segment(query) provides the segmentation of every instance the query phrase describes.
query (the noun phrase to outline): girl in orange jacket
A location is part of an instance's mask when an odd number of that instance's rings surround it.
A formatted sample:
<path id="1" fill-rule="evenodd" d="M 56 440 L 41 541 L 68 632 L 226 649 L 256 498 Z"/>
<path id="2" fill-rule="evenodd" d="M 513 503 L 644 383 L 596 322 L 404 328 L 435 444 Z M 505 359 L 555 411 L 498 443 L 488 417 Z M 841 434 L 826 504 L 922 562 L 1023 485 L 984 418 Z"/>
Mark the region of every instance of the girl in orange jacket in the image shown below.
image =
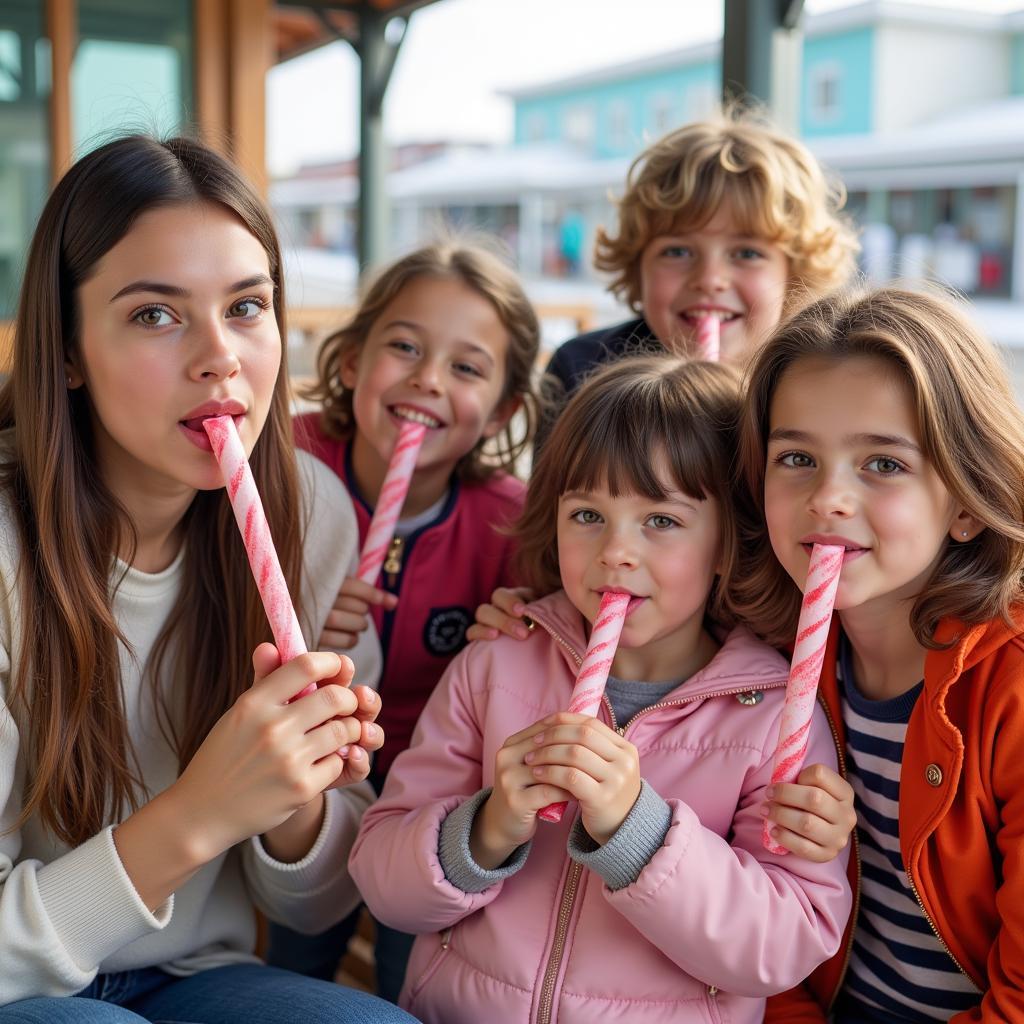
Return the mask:
<path id="1" fill-rule="evenodd" d="M 761 351 L 751 369 L 739 461 L 754 502 L 748 535 L 752 565 L 740 592 L 738 612 L 776 646 L 792 641 L 812 543 L 846 547 L 821 692 L 833 720 L 856 796 L 858 853 L 850 864 L 857 900 L 844 947 L 800 988 L 769 1001 L 766 1021 L 880 1024 L 927 1021 L 1024 1022 L 1024 758 L 1024 603 L 1024 418 L 1013 399 L 1000 358 L 950 303 L 931 297 L 889 288 L 862 296 L 824 299 L 790 320 Z"/>

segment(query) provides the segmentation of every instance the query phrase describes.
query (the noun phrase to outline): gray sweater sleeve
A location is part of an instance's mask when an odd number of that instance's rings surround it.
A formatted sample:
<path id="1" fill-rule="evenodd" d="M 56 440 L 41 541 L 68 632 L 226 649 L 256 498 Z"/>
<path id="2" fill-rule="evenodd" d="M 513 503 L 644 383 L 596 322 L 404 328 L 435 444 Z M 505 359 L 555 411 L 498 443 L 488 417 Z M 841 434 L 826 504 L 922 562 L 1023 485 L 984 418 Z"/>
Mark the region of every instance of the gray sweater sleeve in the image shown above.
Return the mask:
<path id="1" fill-rule="evenodd" d="M 526 863 L 531 843 L 519 846 L 502 865 L 492 870 L 483 869 L 475 861 L 469 848 L 469 839 L 475 815 L 492 792 L 490 787 L 483 789 L 460 805 L 445 818 L 439 832 L 439 860 L 447 880 L 458 889 L 467 893 L 479 893 L 519 871 Z"/>
<path id="2" fill-rule="evenodd" d="M 585 830 L 579 816 L 574 823 L 568 839 L 568 854 L 577 862 L 600 875 L 611 890 L 622 889 L 634 883 L 643 869 L 663 844 L 671 823 L 672 815 L 670 805 L 643 779 L 640 793 L 629 813 L 613 836 L 604 845 L 598 845 Z"/>

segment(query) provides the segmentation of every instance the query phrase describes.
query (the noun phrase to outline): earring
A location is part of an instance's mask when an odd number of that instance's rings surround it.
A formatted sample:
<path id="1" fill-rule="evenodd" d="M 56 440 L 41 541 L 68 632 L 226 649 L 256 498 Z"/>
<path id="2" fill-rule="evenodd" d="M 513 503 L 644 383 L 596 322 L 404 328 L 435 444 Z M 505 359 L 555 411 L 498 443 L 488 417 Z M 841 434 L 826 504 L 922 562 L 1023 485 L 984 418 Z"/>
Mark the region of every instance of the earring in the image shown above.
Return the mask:
<path id="1" fill-rule="evenodd" d="M 969 536 L 968 531 L 964 530 L 963 532 L 962 530 L 962 536 L 963 538 L 967 538 Z"/>

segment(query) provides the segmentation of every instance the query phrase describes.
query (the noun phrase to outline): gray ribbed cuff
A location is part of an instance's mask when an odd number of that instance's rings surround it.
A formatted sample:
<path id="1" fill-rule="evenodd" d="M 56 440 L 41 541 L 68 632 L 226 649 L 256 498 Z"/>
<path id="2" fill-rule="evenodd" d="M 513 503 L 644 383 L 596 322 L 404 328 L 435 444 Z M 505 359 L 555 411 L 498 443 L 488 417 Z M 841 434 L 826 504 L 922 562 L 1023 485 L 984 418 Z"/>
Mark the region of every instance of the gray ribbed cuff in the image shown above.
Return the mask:
<path id="1" fill-rule="evenodd" d="M 618 890 L 634 883 L 656 852 L 662 847 L 672 821 L 672 812 L 668 804 L 645 780 L 641 780 L 641 791 L 632 808 L 618 829 L 604 845 L 598 845 L 585 830 L 578 816 L 569 834 L 567 846 L 570 857 L 583 866 L 599 874 L 612 891 Z"/>
<path id="2" fill-rule="evenodd" d="M 483 789 L 460 805 L 445 818 L 439 831 L 438 857 L 446 878 L 453 886 L 465 893 L 479 893 L 519 871 L 526 862 L 531 844 L 526 843 L 517 848 L 501 866 L 492 870 L 483 869 L 474 861 L 469 845 L 471 830 L 477 813 L 491 793 L 490 787 Z"/>

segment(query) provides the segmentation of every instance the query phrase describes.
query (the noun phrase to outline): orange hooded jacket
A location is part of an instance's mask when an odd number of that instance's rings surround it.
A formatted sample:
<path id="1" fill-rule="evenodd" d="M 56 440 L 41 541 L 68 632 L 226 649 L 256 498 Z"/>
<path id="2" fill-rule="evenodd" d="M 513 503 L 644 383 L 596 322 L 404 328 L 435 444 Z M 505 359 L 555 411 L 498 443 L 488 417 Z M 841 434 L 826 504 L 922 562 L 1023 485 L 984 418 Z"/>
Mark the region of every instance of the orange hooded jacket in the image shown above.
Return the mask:
<path id="1" fill-rule="evenodd" d="M 943 620 L 936 633 L 937 642 L 954 644 L 946 650 L 928 652 L 923 691 L 910 718 L 904 749 L 899 806 L 900 846 L 906 869 L 932 927 L 959 966 L 985 994 L 978 1008 L 952 1016 L 950 1024 L 1024 1022 L 1024 608 L 1017 608 L 1013 628 L 1000 620 L 969 628 L 954 620 Z M 859 856 L 851 856 L 849 871 L 855 897 L 854 910 L 839 953 L 816 970 L 802 986 L 768 1000 L 765 1024 L 823 1024 L 841 986 L 848 961 L 859 896 Z M 834 620 L 828 643 L 819 693 L 835 728 L 843 765 L 844 734 L 836 669 L 839 628 Z"/>

